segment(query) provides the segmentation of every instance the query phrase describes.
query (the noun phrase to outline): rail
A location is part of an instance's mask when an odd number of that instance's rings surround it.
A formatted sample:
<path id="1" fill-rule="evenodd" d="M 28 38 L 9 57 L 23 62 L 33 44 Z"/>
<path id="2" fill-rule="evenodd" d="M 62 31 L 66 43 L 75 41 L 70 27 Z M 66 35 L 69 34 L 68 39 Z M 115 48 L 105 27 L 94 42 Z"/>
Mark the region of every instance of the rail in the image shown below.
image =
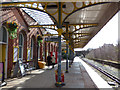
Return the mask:
<path id="1" fill-rule="evenodd" d="M 113 80 L 114 81 L 120 85 L 120 79 L 114 76 L 106 71 L 105 71 L 102 69 L 90 63 L 83 59 L 82 60 L 88 64 L 102 73 Z"/>

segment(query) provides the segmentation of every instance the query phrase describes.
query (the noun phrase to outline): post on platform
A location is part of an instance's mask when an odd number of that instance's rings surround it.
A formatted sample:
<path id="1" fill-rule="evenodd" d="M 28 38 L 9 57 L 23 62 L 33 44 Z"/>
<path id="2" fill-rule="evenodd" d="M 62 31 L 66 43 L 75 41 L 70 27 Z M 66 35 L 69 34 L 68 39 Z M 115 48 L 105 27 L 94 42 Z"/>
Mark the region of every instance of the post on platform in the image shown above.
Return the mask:
<path id="1" fill-rule="evenodd" d="M 66 73 L 68 73 L 68 24 L 66 24 Z"/>
<path id="2" fill-rule="evenodd" d="M 71 54 L 72 56 L 71 52 L 72 52 L 70 48 L 69 49 L 70 54 L 69 52 L 70 56 L 69 54 L 69 68 L 71 68 L 72 57 Z"/>
<path id="3" fill-rule="evenodd" d="M 61 86 L 65 85 L 61 80 L 61 36 L 63 31 L 62 28 L 62 5 L 60 1 L 58 4 L 58 27 L 57 31 L 59 36 L 58 37 L 58 43 L 59 47 L 58 50 L 58 80 L 55 84 L 56 87 L 63 87 Z"/>

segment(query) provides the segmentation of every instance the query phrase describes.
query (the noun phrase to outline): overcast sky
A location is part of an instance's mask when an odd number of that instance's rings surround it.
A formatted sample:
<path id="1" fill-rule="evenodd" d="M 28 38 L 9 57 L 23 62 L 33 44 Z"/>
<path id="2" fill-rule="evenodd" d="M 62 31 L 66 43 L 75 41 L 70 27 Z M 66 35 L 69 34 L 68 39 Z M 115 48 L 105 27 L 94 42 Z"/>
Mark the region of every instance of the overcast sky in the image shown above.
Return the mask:
<path id="1" fill-rule="evenodd" d="M 78 48 L 80 49 L 75 49 L 75 51 L 84 50 L 88 49 L 89 48 L 97 48 L 101 46 L 103 46 L 103 44 L 112 44 L 116 45 L 118 41 L 118 14 L 116 14 L 105 26 L 100 30 L 102 31 L 99 31 L 97 35 L 95 35 L 93 39 L 90 41 L 89 42 L 83 49 Z"/>

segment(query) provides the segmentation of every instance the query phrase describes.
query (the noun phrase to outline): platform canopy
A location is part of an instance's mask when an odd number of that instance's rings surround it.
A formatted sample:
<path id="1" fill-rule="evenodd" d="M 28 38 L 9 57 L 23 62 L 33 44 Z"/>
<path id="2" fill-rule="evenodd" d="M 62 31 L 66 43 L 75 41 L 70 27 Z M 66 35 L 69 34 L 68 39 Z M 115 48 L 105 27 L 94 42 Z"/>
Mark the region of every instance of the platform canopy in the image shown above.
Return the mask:
<path id="1" fill-rule="evenodd" d="M 46 18 L 46 16 L 43 18 L 40 13 L 39 14 L 31 13 L 31 15 L 33 14 L 33 17 L 39 17 L 39 20 L 35 20 L 40 24 L 35 25 L 31 25 L 28 27 L 34 28 L 38 27 L 42 27 L 47 28 L 48 31 L 51 32 L 50 29 L 54 30 L 53 32 L 52 30 L 51 36 L 57 35 L 58 34 L 57 32 L 58 24 L 60 24 L 61 25 L 63 30 L 62 35 L 63 42 L 65 42 L 67 41 L 67 43 L 73 43 L 70 45 L 74 48 L 82 48 L 98 33 L 104 26 L 119 10 L 120 4 L 119 0 L 77 0 L 55 0 L 26 0 L 24 3 L 23 0 L 12 0 L 13 1 L 12 3 L 10 2 L 6 2 L 7 0 L 3 0 L 4 2 L 2 2 L 2 7 L 8 7 L 8 8 L 12 6 L 12 7 L 14 6 L 22 8 L 24 8 L 23 10 L 27 11 L 28 8 L 34 10 L 32 11 L 39 12 L 43 12 L 47 14 L 47 17 L 49 16 L 49 20 Z M 61 1 L 61 9 L 60 11 L 61 15 L 58 14 L 60 7 L 59 9 L 59 4 L 58 6 L 59 1 Z M 67 46 L 65 44 L 65 43 L 63 43 L 62 46 L 63 47 Z M 38 21 L 43 21 L 42 20 L 46 23 L 41 23 Z M 59 17 L 61 17 L 61 21 L 59 21 Z M 50 23 L 47 23 L 48 22 L 46 21 L 50 21 Z M 13 2 L 15 3 L 13 5 Z M 68 32 L 67 30 L 68 28 Z M 75 2 L 76 1 L 78 2 Z M 28 13 L 29 15 L 29 12 Z"/>
<path id="2" fill-rule="evenodd" d="M 64 29 L 63 35 L 66 36 L 66 24 L 68 24 L 68 28 L 69 40 L 70 41 L 74 40 L 73 41 L 74 48 L 82 48 L 97 34 L 111 18 L 117 13 L 119 9 L 118 8 L 118 2 L 111 2 L 98 3 L 92 2 L 86 1 L 88 2 L 64 2 L 62 6 L 62 17 L 63 31 Z M 56 12 L 57 12 L 57 3 L 49 3 L 48 6 L 47 10 L 50 14 L 51 12 L 57 21 L 58 20 L 58 16 Z M 67 45 L 63 44 L 61 45 L 64 47 Z M 42 6 L 44 7 L 43 3 Z M 85 5 L 87 6 L 84 6 Z"/>

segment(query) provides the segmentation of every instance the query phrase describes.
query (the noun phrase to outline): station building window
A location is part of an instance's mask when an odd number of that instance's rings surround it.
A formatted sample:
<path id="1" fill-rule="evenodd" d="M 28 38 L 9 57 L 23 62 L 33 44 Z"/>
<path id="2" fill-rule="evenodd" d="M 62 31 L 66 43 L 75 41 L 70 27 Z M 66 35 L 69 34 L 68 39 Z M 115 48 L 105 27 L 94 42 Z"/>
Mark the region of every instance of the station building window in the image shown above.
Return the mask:
<path id="1" fill-rule="evenodd" d="M 19 35 L 19 58 L 22 59 L 23 59 L 23 44 L 24 40 L 23 35 L 21 32 Z"/>
<path id="2" fill-rule="evenodd" d="M 40 56 L 41 52 L 40 54 L 41 50 L 41 47 L 42 37 L 38 35 L 37 38 L 38 46 L 37 44 L 38 48 L 38 60 L 40 60 Z M 39 34 L 38 31 L 37 34 Z"/>
<path id="3" fill-rule="evenodd" d="M 6 43 L 7 45 L 7 32 L 5 28 L 6 27 L 1 27 L 0 34 L 0 43 Z"/>
<path id="4" fill-rule="evenodd" d="M 8 59 L 7 61 L 8 55 L 8 34 L 7 29 L 3 26 L 1 27 L 0 28 L 0 62 L 4 62 L 4 70 L 5 78 L 7 78 L 7 71 Z"/>
<path id="5" fill-rule="evenodd" d="M 5 62 L 5 61 L 7 58 L 7 40 L 8 36 L 7 35 L 7 31 L 5 27 L 1 27 L 0 30 L 0 62 Z"/>
<path id="6" fill-rule="evenodd" d="M 40 45 L 38 45 L 38 58 L 40 61 Z"/>
<path id="7" fill-rule="evenodd" d="M 31 59 L 33 59 L 33 53 L 34 41 L 32 37 L 31 42 Z"/>

